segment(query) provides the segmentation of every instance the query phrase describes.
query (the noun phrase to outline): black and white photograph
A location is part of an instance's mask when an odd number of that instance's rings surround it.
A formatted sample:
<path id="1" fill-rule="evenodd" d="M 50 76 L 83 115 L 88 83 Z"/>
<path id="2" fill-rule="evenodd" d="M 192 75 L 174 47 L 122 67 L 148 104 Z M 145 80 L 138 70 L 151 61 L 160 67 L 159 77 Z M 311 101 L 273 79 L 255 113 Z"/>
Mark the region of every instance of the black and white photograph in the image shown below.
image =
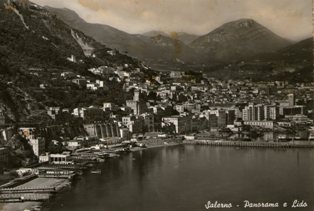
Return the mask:
<path id="1" fill-rule="evenodd" d="M 314 211 L 314 27 L 314 0 L 0 0 L 0 211 L 247 211 Z"/>

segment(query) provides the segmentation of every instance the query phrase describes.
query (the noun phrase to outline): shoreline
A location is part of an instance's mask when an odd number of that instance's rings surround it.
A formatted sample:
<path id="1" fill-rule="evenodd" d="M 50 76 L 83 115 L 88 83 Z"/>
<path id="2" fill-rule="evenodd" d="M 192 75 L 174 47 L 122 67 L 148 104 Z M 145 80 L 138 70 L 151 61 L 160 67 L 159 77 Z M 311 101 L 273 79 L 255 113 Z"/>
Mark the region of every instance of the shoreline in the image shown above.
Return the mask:
<path id="1" fill-rule="evenodd" d="M 209 140 L 192 140 L 188 141 L 187 140 L 183 141 L 183 144 L 190 145 L 204 145 L 218 147 L 230 147 L 251 148 L 294 148 L 313 149 L 314 147 L 314 142 L 304 141 L 284 142 L 271 142 L 253 141 L 249 142 L 241 141 L 236 141 L 216 140 L 215 141 Z"/>

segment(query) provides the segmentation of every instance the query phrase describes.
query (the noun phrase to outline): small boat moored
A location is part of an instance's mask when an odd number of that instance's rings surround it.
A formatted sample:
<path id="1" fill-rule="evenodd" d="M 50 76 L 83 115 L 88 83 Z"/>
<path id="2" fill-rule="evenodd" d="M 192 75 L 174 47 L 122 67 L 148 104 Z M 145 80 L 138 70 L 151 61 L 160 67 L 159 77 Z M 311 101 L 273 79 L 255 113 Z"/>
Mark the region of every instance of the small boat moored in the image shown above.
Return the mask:
<path id="1" fill-rule="evenodd" d="M 101 170 L 100 169 L 97 169 L 89 171 L 93 174 L 101 174 Z"/>

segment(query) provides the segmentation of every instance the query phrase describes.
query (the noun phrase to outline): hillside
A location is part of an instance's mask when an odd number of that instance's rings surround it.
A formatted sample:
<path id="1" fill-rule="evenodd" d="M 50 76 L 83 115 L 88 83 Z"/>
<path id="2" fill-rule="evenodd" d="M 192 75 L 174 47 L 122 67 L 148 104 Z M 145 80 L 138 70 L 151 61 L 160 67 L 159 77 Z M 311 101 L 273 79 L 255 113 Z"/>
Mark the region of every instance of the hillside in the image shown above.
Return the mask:
<path id="1" fill-rule="evenodd" d="M 223 64 L 217 66 L 210 69 L 204 70 L 213 76 L 226 79 L 231 78 L 247 79 L 249 78 L 257 81 L 262 80 L 274 81 L 275 80 L 284 80 L 292 82 L 310 82 L 314 81 L 313 66 L 313 38 L 308 38 L 272 53 L 266 53 L 255 55 L 242 61 L 233 62 L 227 65 Z"/>
<path id="2" fill-rule="evenodd" d="M 100 98 L 109 98 L 114 92 L 106 92 L 94 93 L 80 88 L 70 80 L 65 80 L 61 77 L 61 73 L 68 72 L 91 81 L 98 79 L 104 80 L 109 88 L 115 86 L 115 91 L 119 91 L 119 86 L 105 78 L 101 78 L 87 71 L 88 69 L 103 66 L 115 67 L 127 65 L 127 70 L 131 70 L 137 68 L 142 68 L 142 64 L 138 61 L 122 54 L 115 52 L 79 31 L 71 28 L 55 16 L 45 9 L 32 3 L 20 3 L 13 1 L 0 0 L 0 84 L 1 88 L 0 95 L 0 108 L 6 111 L 7 117 L 14 122 L 25 121 L 29 118 L 36 119 L 46 119 L 45 115 L 42 114 L 46 106 L 67 106 L 67 107 L 90 103 Z"/>

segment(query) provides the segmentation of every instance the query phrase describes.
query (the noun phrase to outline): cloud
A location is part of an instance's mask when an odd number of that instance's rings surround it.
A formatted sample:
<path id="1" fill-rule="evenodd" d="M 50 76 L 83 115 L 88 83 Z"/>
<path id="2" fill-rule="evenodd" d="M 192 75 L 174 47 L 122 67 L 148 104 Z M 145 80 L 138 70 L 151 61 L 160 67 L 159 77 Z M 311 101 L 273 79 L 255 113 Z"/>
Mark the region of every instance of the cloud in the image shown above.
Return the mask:
<path id="1" fill-rule="evenodd" d="M 177 31 L 182 31 L 197 34 L 205 34 L 224 23 L 230 21 L 242 18 L 252 18 L 264 25 L 276 33 L 284 37 L 295 40 L 303 39 L 312 35 L 312 0 L 178 0 L 79 0 L 56 0 L 52 1 L 48 0 L 34 0 L 35 3 L 63 8 L 64 7 L 74 10 L 83 18 L 89 22 L 106 24 L 131 33 L 140 33 L 152 30 L 161 30 L 170 32 Z"/>

